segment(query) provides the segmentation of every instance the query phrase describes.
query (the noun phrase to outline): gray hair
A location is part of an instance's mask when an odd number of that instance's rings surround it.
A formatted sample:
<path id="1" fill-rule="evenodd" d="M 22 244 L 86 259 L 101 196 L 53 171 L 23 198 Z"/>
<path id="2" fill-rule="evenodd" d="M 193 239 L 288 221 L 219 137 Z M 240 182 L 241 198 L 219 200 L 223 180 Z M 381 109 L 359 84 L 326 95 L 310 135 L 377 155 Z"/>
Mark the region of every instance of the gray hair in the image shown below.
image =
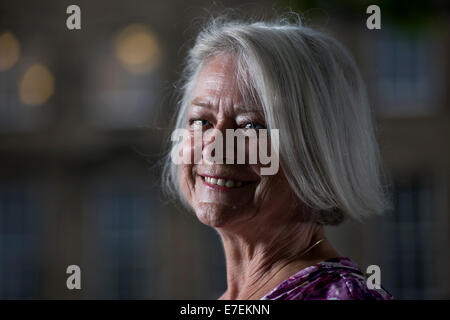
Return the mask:
<path id="1" fill-rule="evenodd" d="M 293 23 L 282 19 L 269 22 L 241 22 L 215 18 L 198 35 L 194 45 L 189 53 L 183 79 L 175 128 L 186 128 L 187 116 L 197 76 L 209 58 L 222 54 L 231 54 L 236 62 L 236 80 L 245 100 L 250 104 L 257 102 L 262 107 L 268 129 L 280 129 L 280 165 L 294 193 L 302 203 L 309 207 L 317 222 L 323 224 L 338 224 L 348 217 L 359 220 L 372 214 L 380 214 L 390 206 L 383 187 L 379 151 L 375 135 L 372 115 L 365 88 L 357 67 L 348 52 L 332 38 L 302 25 L 299 20 Z M 184 200 L 180 185 L 178 167 L 170 161 L 170 151 L 162 174 L 168 192 Z"/>

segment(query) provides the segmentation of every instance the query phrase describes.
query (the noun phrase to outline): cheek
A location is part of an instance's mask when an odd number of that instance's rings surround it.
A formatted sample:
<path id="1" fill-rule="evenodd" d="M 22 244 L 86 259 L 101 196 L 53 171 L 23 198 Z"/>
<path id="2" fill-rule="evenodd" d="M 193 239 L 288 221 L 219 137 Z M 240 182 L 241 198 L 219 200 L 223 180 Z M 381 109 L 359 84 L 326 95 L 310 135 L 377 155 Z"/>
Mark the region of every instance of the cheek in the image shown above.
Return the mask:
<path id="1" fill-rule="evenodd" d="M 195 147 L 193 134 L 188 134 L 183 140 L 180 147 L 179 151 L 179 155 L 181 162 L 179 169 L 179 180 L 181 185 L 181 189 L 188 202 L 192 205 L 193 198 L 194 192 L 195 181 L 193 176 L 193 172 L 195 161 L 196 163 L 194 156 L 198 153 L 194 152 Z"/>
<path id="2" fill-rule="evenodd" d="M 292 199 L 292 192 L 289 184 L 281 171 L 274 175 L 266 175 L 260 176 L 260 181 L 256 191 L 255 197 L 258 202 L 264 203 L 263 207 L 264 206 L 278 206 L 281 204 L 289 204 Z M 252 169 L 259 173 L 261 168 L 260 166 L 254 166 Z"/>
<path id="3" fill-rule="evenodd" d="M 181 189 L 184 195 L 190 204 L 192 204 L 193 197 L 194 191 L 194 183 L 193 172 L 193 166 L 189 164 L 181 164 L 179 170 L 179 179 L 181 187 Z"/>
<path id="4" fill-rule="evenodd" d="M 190 131 L 189 133 L 185 135 L 181 144 L 179 148 L 179 153 L 178 155 L 182 163 L 187 165 L 192 164 L 199 163 L 201 159 L 202 145 L 202 137 L 201 132 L 197 131 L 193 132 Z"/>

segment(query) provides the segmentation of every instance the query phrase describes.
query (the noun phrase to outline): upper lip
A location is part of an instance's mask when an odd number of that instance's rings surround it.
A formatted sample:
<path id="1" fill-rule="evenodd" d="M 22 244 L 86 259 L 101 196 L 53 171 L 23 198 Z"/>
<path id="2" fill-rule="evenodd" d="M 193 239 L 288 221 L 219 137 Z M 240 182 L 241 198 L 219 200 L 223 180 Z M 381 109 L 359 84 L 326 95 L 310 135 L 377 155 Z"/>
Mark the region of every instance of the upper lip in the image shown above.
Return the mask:
<path id="1" fill-rule="evenodd" d="M 252 182 L 257 180 L 249 178 L 248 178 L 236 175 L 237 174 L 219 173 L 205 173 L 197 172 L 198 175 L 205 177 L 213 178 L 218 179 L 230 180 L 244 182 Z"/>

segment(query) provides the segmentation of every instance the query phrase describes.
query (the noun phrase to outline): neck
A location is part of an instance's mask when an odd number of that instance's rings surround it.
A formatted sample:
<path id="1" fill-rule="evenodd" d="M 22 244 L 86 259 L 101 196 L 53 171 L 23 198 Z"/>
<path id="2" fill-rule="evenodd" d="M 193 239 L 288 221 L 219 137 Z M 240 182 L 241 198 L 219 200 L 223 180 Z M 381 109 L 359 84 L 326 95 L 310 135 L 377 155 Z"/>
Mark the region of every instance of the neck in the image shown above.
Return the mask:
<path id="1" fill-rule="evenodd" d="M 316 263 L 338 255 L 326 239 L 323 227 L 313 222 L 301 222 L 293 225 L 289 224 L 267 228 L 254 228 L 254 230 L 263 230 L 264 232 L 259 231 L 253 232 L 247 228 L 245 232 L 231 232 L 218 228 L 224 247 L 226 260 L 227 280 L 227 289 L 220 299 L 259 299 L 280 283 L 300 270 Z M 320 243 L 316 244 L 320 239 Z"/>

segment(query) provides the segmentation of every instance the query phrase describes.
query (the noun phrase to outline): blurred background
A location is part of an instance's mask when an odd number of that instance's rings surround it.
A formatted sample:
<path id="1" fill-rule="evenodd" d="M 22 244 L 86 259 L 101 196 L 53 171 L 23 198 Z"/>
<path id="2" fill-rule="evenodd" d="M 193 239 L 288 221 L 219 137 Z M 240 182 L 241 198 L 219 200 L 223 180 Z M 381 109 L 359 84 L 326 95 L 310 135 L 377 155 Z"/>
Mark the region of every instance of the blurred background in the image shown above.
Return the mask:
<path id="1" fill-rule="evenodd" d="M 398 299 L 450 299 L 449 227 L 450 169 L 450 11 L 443 1 L 378 1 L 276 0 L 211 2 L 206 0 L 126 1 L 50 0 L 46 1 L 0 0 L 0 299 L 216 299 L 226 288 L 223 248 L 215 232 L 199 223 L 193 215 L 177 208 L 162 196 L 159 164 L 165 151 L 175 111 L 174 84 L 180 76 L 184 57 L 204 19 L 229 7 L 260 17 L 268 17 L 289 8 L 301 14 L 306 24 L 333 35 L 350 50 L 362 71 L 377 118 L 379 138 L 385 162 L 393 178 L 391 193 L 396 207 L 382 217 L 369 218 L 364 224 L 347 222 L 340 226 L 327 228 L 327 232 L 341 254 L 352 258 L 365 270 L 368 265 L 380 265 L 382 284 Z M 71 3 L 81 7 L 81 30 L 70 31 L 66 27 L 66 9 Z M 66 267 L 73 264 L 80 265 L 82 290 L 66 289 Z M 368 30 L 366 9 L 372 3 L 381 7 L 381 30 Z"/>

